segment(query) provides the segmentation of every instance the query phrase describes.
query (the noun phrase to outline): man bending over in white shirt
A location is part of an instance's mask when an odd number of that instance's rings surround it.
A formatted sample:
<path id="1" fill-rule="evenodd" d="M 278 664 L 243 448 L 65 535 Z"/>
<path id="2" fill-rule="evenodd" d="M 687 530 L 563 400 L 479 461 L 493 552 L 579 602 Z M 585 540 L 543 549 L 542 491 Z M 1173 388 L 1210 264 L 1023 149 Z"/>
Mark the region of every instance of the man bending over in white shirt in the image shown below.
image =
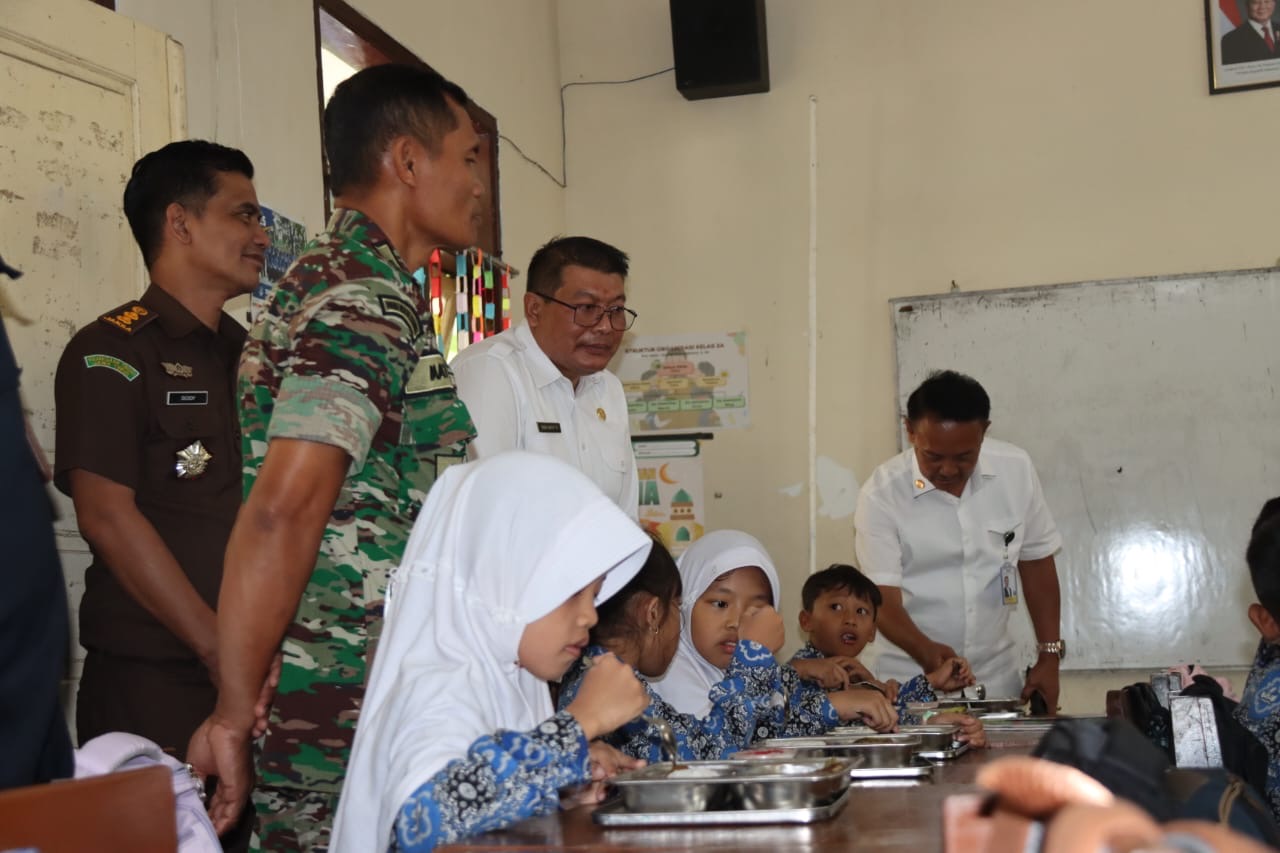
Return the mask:
<path id="1" fill-rule="evenodd" d="M 909 398 L 905 424 L 912 446 L 880 466 L 860 491 L 855 514 L 856 552 L 862 571 L 881 586 L 880 634 L 893 644 L 879 658 L 880 677 L 904 680 L 922 669 L 932 672 L 944 660 L 958 655 L 966 658 L 990 697 L 1042 695 L 1051 714 L 1056 709 L 1059 691 L 1059 663 L 1066 650 L 1060 635 L 1060 594 L 1054 556 L 1062 544 L 1028 453 L 1013 445 L 984 437 L 989 426 L 990 399 L 978 381 L 950 370 L 932 374 Z M 1024 683 L 1021 671 L 1023 664 L 1009 632 L 1009 615 L 1024 596 L 1037 641 L 1038 656 Z"/>

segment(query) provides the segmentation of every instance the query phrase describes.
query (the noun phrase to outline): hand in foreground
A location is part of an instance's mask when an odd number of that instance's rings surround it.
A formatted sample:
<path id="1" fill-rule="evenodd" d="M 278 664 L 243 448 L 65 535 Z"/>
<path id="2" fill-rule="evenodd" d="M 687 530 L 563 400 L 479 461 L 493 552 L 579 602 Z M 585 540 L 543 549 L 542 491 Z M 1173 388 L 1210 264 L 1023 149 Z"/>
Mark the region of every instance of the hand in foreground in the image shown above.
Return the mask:
<path id="1" fill-rule="evenodd" d="M 958 690 L 976 683 L 969 663 L 964 657 L 953 657 L 944 661 L 939 667 L 927 673 L 926 678 L 935 691 L 946 692 Z"/>
<path id="2" fill-rule="evenodd" d="M 842 720 L 852 720 L 860 718 L 862 722 L 876 731 L 881 733 L 896 731 L 898 715 L 895 707 L 878 690 L 853 688 L 829 694 L 829 699 Z"/>
<path id="3" fill-rule="evenodd" d="M 740 618 L 738 628 L 739 639 L 747 639 L 755 641 L 768 648 L 776 655 L 785 642 L 785 628 L 782 618 L 773 607 L 767 605 L 746 609 Z"/>
<path id="4" fill-rule="evenodd" d="M 216 831 L 221 835 L 235 825 L 248 798 L 252 780 L 249 732 L 240 731 L 221 721 L 214 715 L 207 719 L 194 733 L 188 746 L 187 760 L 199 775 L 217 777 L 218 786 L 208 805 L 209 814 Z"/>
<path id="5" fill-rule="evenodd" d="M 579 723 L 589 741 L 615 730 L 640 715 L 649 704 L 648 694 L 630 666 L 610 653 L 588 659 L 589 667 L 582 681 L 578 694 L 566 709 Z"/>
<path id="6" fill-rule="evenodd" d="M 980 720 L 973 716 L 965 714 L 948 713 L 935 715 L 928 720 L 929 724 L 948 725 L 956 725 L 960 727 L 957 737 L 962 742 L 968 743 L 971 748 L 984 748 L 988 745 L 984 726 Z"/>
<path id="7" fill-rule="evenodd" d="M 282 661 L 282 654 L 278 651 L 273 658 L 266 678 L 262 687 L 254 710 L 255 720 L 251 735 L 255 739 L 261 737 L 267 730 L 269 723 L 271 706 L 280 680 Z"/>

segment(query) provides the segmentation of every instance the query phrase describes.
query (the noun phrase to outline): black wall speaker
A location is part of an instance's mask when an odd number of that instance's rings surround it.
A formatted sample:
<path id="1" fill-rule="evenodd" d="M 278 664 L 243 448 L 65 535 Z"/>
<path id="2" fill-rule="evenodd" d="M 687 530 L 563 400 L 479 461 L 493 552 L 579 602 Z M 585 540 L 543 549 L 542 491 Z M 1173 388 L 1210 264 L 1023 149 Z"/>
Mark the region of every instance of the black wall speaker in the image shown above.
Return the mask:
<path id="1" fill-rule="evenodd" d="M 676 87 L 689 100 L 766 92 L 770 89 L 766 25 L 765 0 L 669 0 L 674 54 Z"/>

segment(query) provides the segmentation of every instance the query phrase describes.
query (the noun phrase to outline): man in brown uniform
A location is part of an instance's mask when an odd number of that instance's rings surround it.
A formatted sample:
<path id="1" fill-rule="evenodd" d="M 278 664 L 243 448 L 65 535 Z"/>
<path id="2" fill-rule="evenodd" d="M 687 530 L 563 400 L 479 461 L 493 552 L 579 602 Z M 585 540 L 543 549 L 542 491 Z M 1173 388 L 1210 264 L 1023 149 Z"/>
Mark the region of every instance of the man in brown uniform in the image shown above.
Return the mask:
<path id="1" fill-rule="evenodd" d="M 76 705 L 78 741 L 120 729 L 145 736 L 183 760 L 190 735 L 216 704 L 217 655 L 215 606 L 220 585 L 224 550 L 241 501 L 240 438 L 232 390 L 245 330 L 221 309 L 228 298 L 251 291 L 258 280 L 268 242 L 252 181 L 253 166 L 242 152 L 204 141 L 175 142 L 138 160 L 124 192 L 124 209 L 152 281 L 142 298 L 111 310 L 75 335 L 60 359 L 56 377 L 56 486 L 73 499 L 80 531 L 93 552 L 80 611 L 81 643 L 88 650 Z"/>

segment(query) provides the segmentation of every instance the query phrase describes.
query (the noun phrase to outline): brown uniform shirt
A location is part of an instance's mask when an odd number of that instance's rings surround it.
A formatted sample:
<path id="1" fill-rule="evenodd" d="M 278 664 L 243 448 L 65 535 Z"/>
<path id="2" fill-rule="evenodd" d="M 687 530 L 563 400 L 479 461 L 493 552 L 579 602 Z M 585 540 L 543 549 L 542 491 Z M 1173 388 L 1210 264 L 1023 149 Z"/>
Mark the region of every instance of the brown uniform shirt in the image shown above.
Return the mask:
<path id="1" fill-rule="evenodd" d="M 165 291 L 152 284 L 139 301 L 119 307 L 74 335 L 58 363 L 55 386 L 57 418 L 55 484 L 70 495 L 69 471 L 81 468 L 133 489 L 138 509 L 157 531 L 199 594 L 212 607 L 216 605 L 225 548 L 242 496 L 240 438 L 233 389 L 239 354 L 247 333 L 225 312 L 215 334 Z M 151 659 L 194 659 L 196 655 L 129 596 L 98 553 L 94 553 L 80 610 L 81 644 L 117 655 Z"/>

